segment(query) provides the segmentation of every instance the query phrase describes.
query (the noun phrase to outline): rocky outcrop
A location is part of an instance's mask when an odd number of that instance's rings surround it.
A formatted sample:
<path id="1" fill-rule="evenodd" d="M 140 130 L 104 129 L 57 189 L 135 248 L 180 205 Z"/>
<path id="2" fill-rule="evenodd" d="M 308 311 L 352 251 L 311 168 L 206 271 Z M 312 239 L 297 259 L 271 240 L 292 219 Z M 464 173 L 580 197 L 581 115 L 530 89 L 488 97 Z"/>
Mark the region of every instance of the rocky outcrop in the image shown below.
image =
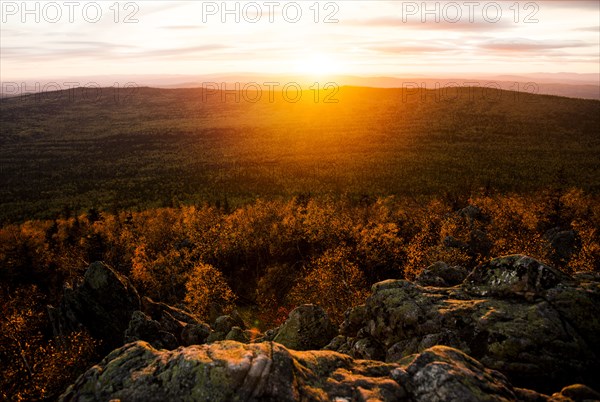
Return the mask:
<path id="1" fill-rule="evenodd" d="M 90 265 L 86 271 L 82 283 L 73 289 L 66 289 L 58 308 L 48 306 L 48 313 L 56 336 L 62 336 L 81 329 L 87 329 L 92 336 L 102 341 L 105 350 L 109 351 L 126 343 L 141 340 L 149 342 L 153 347 L 160 349 L 173 349 L 179 346 L 186 346 L 228 339 L 248 342 L 260 336 L 248 329 L 236 310 L 230 315 L 217 317 L 212 328 L 184 310 L 160 302 L 156 302 L 147 297 L 140 298 L 136 290 L 126 277 L 122 276 L 103 263 L 97 262 Z"/>
<path id="2" fill-rule="evenodd" d="M 130 342 L 138 340 L 144 340 L 148 342 L 154 347 L 160 349 L 175 349 L 179 344 L 177 338 L 170 332 L 166 331 L 160 323 L 144 313 L 140 311 L 135 311 L 130 321 L 129 326 L 125 332 L 124 339 L 125 342 Z"/>
<path id="3" fill-rule="evenodd" d="M 188 324 L 197 324 L 198 320 L 195 316 L 185 311 L 163 303 L 154 301 L 148 297 L 142 297 L 142 310 L 148 315 L 162 323 L 167 327 L 175 326 L 180 327 L 179 323 Z"/>
<path id="4" fill-rule="evenodd" d="M 173 349 L 181 345 L 186 346 L 199 343 L 204 343 L 213 331 L 208 325 L 201 322 L 194 316 L 182 310 L 168 305 L 164 303 L 156 302 L 147 297 L 142 297 L 142 311 L 136 311 L 133 315 L 128 328 L 124 335 L 124 342 L 126 343 L 138 340 L 143 340 L 149 342 L 153 347 L 160 348 Z"/>
<path id="5" fill-rule="evenodd" d="M 187 346 L 197 344 L 209 343 L 227 339 L 243 342 L 248 342 L 257 336 L 251 331 L 246 329 L 246 326 L 239 314 L 235 311 L 230 315 L 221 316 L 216 319 L 212 327 L 202 322 L 187 312 L 165 304 L 155 302 L 145 296 L 142 303 L 143 311 L 135 311 L 123 338 L 126 343 L 139 340 L 147 341 L 154 347 L 160 349 L 173 349 L 179 346 Z"/>
<path id="6" fill-rule="evenodd" d="M 570 400 L 578 402 L 581 401 L 581 402 L 600 401 L 600 394 L 594 390 L 582 384 L 575 384 L 563 388 L 560 392 L 552 395 L 552 400 L 556 400 L 557 402 L 565 400 Z"/>
<path id="7" fill-rule="evenodd" d="M 455 286 L 462 283 L 469 273 L 466 269 L 459 266 L 450 266 L 443 262 L 437 262 L 422 271 L 420 275 L 416 278 L 415 282 L 421 285 L 426 286 L 448 287 Z"/>
<path id="8" fill-rule="evenodd" d="M 208 338 L 211 334 L 213 332 L 210 326 L 204 323 L 200 323 L 198 324 L 189 324 L 185 326 L 181 333 L 182 343 L 185 346 L 200 344 L 206 343 Z"/>
<path id="9" fill-rule="evenodd" d="M 476 296 L 490 296 L 506 298 L 519 298 L 523 297 L 531 299 L 542 297 L 545 291 L 554 287 L 560 283 L 569 279 L 565 274 L 530 257 L 521 255 L 513 255 L 495 259 L 474 269 L 465 280 L 464 287 L 467 292 Z"/>
<path id="10" fill-rule="evenodd" d="M 499 372 L 487 369 L 480 363 L 458 350 L 442 346 L 434 347 L 395 363 L 355 360 L 346 355 L 328 351 L 294 351 L 272 342 L 245 344 L 232 341 L 222 341 L 213 344 L 192 346 L 170 351 L 154 349 L 146 342 L 135 342 L 115 350 L 97 365 L 88 370 L 61 396 L 60 401 L 119 400 L 133 402 L 197 400 L 209 401 L 364 401 L 368 400 L 425 402 L 448 401 L 476 402 L 483 401 L 548 401 L 549 397 L 534 392 L 516 388 Z M 557 394 L 554 400 L 571 401 L 565 395 Z M 593 390 L 577 389 L 571 393 L 588 394 Z"/>
<path id="11" fill-rule="evenodd" d="M 335 329 L 326 313 L 321 307 L 310 304 L 297 307 L 289 314 L 288 318 L 278 330 L 274 338 L 274 341 L 294 350 L 302 350 L 319 349 L 327 345 L 332 338 L 337 334 L 337 330 Z"/>
<path id="12" fill-rule="evenodd" d="M 515 255 L 495 259 L 478 267 L 467 276 L 463 268 L 437 263 L 425 270 L 415 283 L 401 280 L 390 280 L 375 284 L 365 304 L 349 310 L 337 332 L 322 308 L 306 304 L 293 310 L 283 325 L 262 335 L 247 329 L 239 315 L 221 316 L 210 327 L 185 311 L 145 298 L 141 301 L 129 283 L 104 264 L 91 265 L 81 286 L 67 292 L 59 308 L 53 310 L 56 328 L 85 326 L 94 334 L 121 346 L 123 339 L 115 336 L 121 328 L 126 342 L 132 342 L 113 351 L 101 362 L 87 371 L 60 398 L 64 401 L 120 400 L 126 401 L 233 400 L 287 400 L 480 401 L 545 401 L 562 402 L 599 400 L 598 393 L 587 386 L 600 387 L 596 373 L 600 372 L 600 274 L 584 273 L 569 276 L 527 256 Z M 564 386 L 563 390 L 548 396 L 537 392 L 551 393 Z"/>
<path id="13" fill-rule="evenodd" d="M 126 277 L 122 276 L 103 263 L 97 262 L 90 265 L 85 273 L 82 284 L 74 288 L 69 288 L 65 290 L 62 300 L 57 308 L 49 307 L 48 312 L 56 336 L 63 336 L 73 331 L 85 328 L 93 336 L 104 341 L 105 346 L 112 348 L 123 345 L 123 333 L 128 328 L 133 312 L 140 309 L 140 299 L 136 290 Z"/>
<path id="14" fill-rule="evenodd" d="M 425 350 L 435 345 L 447 345 L 461 350 L 480 361 L 486 366 L 506 374 L 516 385 L 551 392 L 555 387 L 580 382 L 598 388 L 600 381 L 596 374 L 600 371 L 600 283 L 597 276 L 587 274 L 569 277 L 529 257 L 516 255 L 496 259 L 475 269 L 461 285 L 449 288 L 427 287 L 401 280 L 390 280 L 373 285 L 373 293 L 363 305 L 349 311 L 340 329 L 342 333 L 326 347 L 358 358 L 379 359 L 391 362 Z"/>

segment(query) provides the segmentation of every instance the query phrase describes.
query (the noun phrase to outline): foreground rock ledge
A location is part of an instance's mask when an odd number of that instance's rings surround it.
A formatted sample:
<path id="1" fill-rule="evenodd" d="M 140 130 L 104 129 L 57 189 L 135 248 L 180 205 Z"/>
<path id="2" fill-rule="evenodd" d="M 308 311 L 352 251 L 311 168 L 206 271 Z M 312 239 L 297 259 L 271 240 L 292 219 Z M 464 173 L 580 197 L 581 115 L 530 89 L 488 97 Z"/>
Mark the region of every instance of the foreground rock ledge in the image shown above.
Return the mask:
<path id="1" fill-rule="evenodd" d="M 375 284 L 365 304 L 348 311 L 339 336 L 325 348 L 348 354 L 356 358 L 393 362 L 436 345 L 443 345 L 459 349 L 491 368 L 503 373 L 517 386 L 548 393 L 568 384 L 583 383 L 596 389 L 600 388 L 600 279 L 597 274 L 577 274 L 570 277 L 532 258 L 520 254 L 495 259 L 476 268 L 460 285 L 448 288 L 424 286 L 402 280 L 390 280 Z"/>
<path id="2" fill-rule="evenodd" d="M 233 341 L 222 341 L 211 344 L 182 347 L 172 351 L 154 349 L 147 342 L 137 341 L 115 350 L 97 365 L 88 370 L 60 397 L 60 401 L 107 401 L 112 400 L 149 402 L 154 401 L 331 401 L 361 401 L 365 400 L 434 402 L 439 401 L 569 401 L 573 400 L 561 394 L 549 397 L 531 391 L 514 388 L 501 373 L 486 368 L 481 364 L 458 350 L 443 346 L 437 346 L 394 363 L 352 359 L 346 355 L 329 351 L 293 351 L 273 342 L 244 344 Z M 574 395 L 593 396 L 593 391 L 583 386 L 572 386 L 567 391 Z"/>

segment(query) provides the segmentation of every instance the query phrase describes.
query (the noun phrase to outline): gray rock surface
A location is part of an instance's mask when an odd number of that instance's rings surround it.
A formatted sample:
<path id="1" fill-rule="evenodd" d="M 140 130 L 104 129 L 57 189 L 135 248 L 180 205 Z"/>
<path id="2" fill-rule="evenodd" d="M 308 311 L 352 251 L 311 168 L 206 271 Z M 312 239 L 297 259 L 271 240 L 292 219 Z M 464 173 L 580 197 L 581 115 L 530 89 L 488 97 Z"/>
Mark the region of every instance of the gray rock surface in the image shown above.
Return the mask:
<path id="1" fill-rule="evenodd" d="M 466 269 L 459 266 L 450 266 L 443 262 L 437 262 L 422 271 L 420 275 L 416 278 L 415 282 L 421 285 L 426 286 L 449 287 L 461 284 L 465 279 L 469 273 Z"/>
<path id="2" fill-rule="evenodd" d="M 487 264 L 483 264 L 474 269 L 465 280 L 464 287 L 469 293 L 480 296 L 489 296 L 514 298 L 515 296 L 532 297 L 539 297 L 547 290 L 554 287 L 564 281 L 568 281 L 568 277 L 558 270 L 550 267 L 530 257 L 522 255 L 513 255 L 494 259 Z"/>
<path id="3" fill-rule="evenodd" d="M 172 333 L 165 330 L 163 326 L 158 322 L 152 319 L 147 315 L 140 311 L 135 311 L 129 323 L 129 326 L 125 332 L 124 341 L 127 343 L 139 340 L 144 340 L 148 342 L 154 347 L 158 349 L 175 349 L 178 345 L 178 341 Z"/>
<path id="4" fill-rule="evenodd" d="M 140 299 L 136 290 L 126 277 L 122 276 L 102 262 L 95 262 L 89 266 L 85 273 L 82 284 L 74 288 L 67 288 L 58 307 L 49 309 L 50 318 L 56 336 L 63 336 L 82 327 L 88 330 L 92 336 L 103 340 L 106 346 L 112 348 L 123 344 L 123 333 L 128 328 L 133 312 L 140 309 Z"/>
<path id="5" fill-rule="evenodd" d="M 201 344 L 205 343 L 213 331 L 207 324 L 203 323 L 197 324 L 188 324 L 182 331 L 181 337 L 182 339 L 182 345 L 187 346 Z"/>
<path id="6" fill-rule="evenodd" d="M 486 366 L 500 371 L 509 377 L 515 385 L 550 392 L 561 386 L 579 382 L 598 388 L 600 384 L 600 312 L 600 283 L 595 275 L 580 275 L 571 278 L 529 257 L 518 255 L 496 259 L 475 269 L 460 287 L 448 288 L 423 287 L 411 282 L 400 280 L 383 281 L 373 286 L 373 293 L 363 305 L 346 314 L 346 320 L 340 327 L 342 337 L 338 337 L 327 347 L 360 358 L 396 361 L 408 355 L 421 352 L 435 345 L 447 345 L 461 350 L 480 361 Z"/>
<path id="7" fill-rule="evenodd" d="M 478 401 L 549 400 L 547 396 L 530 391 L 515 389 L 501 373 L 486 368 L 480 363 L 457 350 L 442 346 L 436 346 L 396 363 L 356 360 L 346 355 L 328 351 L 294 351 L 272 342 L 244 344 L 233 341 L 222 341 L 213 344 L 185 347 L 173 351 L 157 350 L 144 342 L 131 343 L 114 351 L 98 364 L 87 371 L 61 396 L 60 401 L 101 401 L 118 400 L 131 402 L 174 401 L 362 401 L 368 400 L 425 402 L 448 401 L 474 402 Z"/>
<path id="8" fill-rule="evenodd" d="M 290 313 L 287 319 L 278 330 L 277 334 L 273 340 L 293 350 L 302 350 L 319 349 L 325 346 L 337 335 L 337 331 L 331 322 L 325 311 L 321 307 L 310 304 L 299 306 Z"/>

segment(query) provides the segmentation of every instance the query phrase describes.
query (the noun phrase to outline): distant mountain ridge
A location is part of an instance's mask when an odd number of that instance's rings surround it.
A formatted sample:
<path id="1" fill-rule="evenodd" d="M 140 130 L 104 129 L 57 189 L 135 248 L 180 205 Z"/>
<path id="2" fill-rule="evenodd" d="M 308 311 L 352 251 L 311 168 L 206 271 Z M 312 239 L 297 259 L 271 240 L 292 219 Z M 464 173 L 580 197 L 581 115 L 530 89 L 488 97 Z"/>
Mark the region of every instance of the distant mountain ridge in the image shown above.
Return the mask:
<path id="1" fill-rule="evenodd" d="M 600 74 L 552 73 L 492 75 L 455 75 L 448 77 L 440 77 L 421 75 L 405 75 L 400 77 L 380 76 L 354 76 L 350 75 L 328 76 L 274 75 L 247 73 L 239 74 L 216 74 L 195 76 L 189 75 L 146 75 L 135 77 L 125 75 L 111 76 L 98 76 L 48 79 L 36 81 L 30 80 L 5 80 L 0 83 L 0 97 L 8 97 L 22 94 L 73 88 L 78 86 L 109 87 L 146 86 L 160 88 L 197 88 L 215 84 L 232 86 L 237 83 L 243 86 L 250 83 L 257 83 L 261 84 L 270 82 L 285 83 L 297 83 L 306 88 L 312 87 L 317 82 L 321 87 L 329 82 L 339 86 L 351 86 L 381 88 L 410 88 L 421 87 L 425 89 L 435 89 L 458 86 L 477 86 L 524 92 L 535 94 L 561 96 L 575 98 L 600 100 Z"/>

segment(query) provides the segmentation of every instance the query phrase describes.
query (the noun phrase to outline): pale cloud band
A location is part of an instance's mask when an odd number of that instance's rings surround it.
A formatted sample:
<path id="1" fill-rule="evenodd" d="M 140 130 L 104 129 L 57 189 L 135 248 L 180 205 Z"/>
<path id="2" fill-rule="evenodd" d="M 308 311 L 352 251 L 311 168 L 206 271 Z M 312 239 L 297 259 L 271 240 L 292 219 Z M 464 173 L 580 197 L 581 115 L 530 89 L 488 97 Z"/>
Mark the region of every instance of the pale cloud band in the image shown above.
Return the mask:
<path id="1" fill-rule="evenodd" d="M 1 81 L 58 77 L 122 74 L 163 74 L 202 75 L 229 73 L 306 74 L 320 72 L 368 76 L 417 74 L 562 72 L 597 73 L 600 64 L 598 23 L 600 13 L 598 1 L 477 2 L 445 1 L 410 2 L 398 1 L 359 1 L 281 2 L 241 1 L 215 2 L 193 1 L 78 2 L 77 8 L 67 9 L 64 2 L 14 2 L 2 0 L 1 33 Z"/>

